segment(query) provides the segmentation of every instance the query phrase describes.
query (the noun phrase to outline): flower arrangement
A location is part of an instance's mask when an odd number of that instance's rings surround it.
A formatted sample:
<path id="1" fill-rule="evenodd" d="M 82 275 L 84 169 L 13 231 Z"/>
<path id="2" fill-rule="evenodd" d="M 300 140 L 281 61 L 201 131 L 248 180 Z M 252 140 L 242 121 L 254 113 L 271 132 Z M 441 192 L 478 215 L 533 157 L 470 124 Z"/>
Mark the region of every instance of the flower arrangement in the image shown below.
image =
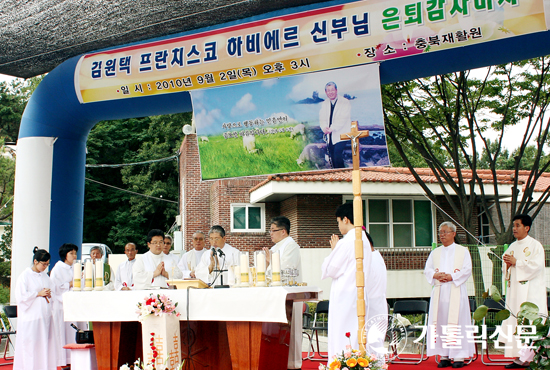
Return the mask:
<path id="1" fill-rule="evenodd" d="M 150 315 L 161 316 L 162 314 L 166 314 L 170 315 L 175 314 L 177 318 L 181 314 L 175 311 L 178 304 L 176 301 L 175 305 L 167 296 L 158 294 L 156 296 L 152 294 L 148 297 L 144 297 L 144 302 L 139 302 L 137 305 L 138 309 L 136 313 L 138 314 L 139 321 L 142 321 Z"/>
<path id="2" fill-rule="evenodd" d="M 341 355 L 337 355 L 333 356 L 332 360 L 327 367 L 326 365 L 322 364 L 319 366 L 319 370 L 335 370 L 339 369 L 344 370 L 365 370 L 369 369 L 374 370 L 387 370 L 389 366 L 375 356 L 364 353 L 358 350 L 352 349 L 351 340 L 350 340 L 350 344 L 345 346 L 346 348 Z M 350 338 L 351 333 L 346 333 L 346 337 Z"/>

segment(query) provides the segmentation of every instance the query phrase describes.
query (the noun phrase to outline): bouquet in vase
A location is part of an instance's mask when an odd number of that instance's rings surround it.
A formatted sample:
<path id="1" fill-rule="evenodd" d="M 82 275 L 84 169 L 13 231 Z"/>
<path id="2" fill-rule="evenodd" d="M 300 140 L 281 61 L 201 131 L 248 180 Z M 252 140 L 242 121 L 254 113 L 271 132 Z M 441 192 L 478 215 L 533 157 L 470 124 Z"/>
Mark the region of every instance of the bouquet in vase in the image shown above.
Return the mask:
<path id="1" fill-rule="evenodd" d="M 145 297 L 143 302 L 139 302 L 137 305 L 138 309 L 136 313 L 138 314 L 139 321 L 142 322 L 146 318 L 151 315 L 160 316 L 164 314 L 170 315 L 174 314 L 177 318 L 181 315 L 176 310 L 178 303 L 173 303 L 167 296 L 159 294 L 156 295 L 152 294 L 148 297 Z"/>
<path id="2" fill-rule="evenodd" d="M 319 370 L 334 370 L 339 369 L 346 370 L 384 370 L 388 369 L 388 365 L 374 355 L 370 355 L 352 348 L 351 344 L 346 346 L 346 349 L 339 355 L 334 355 L 327 366 L 323 364 L 319 365 Z M 346 333 L 346 337 L 350 338 L 350 332 Z"/>

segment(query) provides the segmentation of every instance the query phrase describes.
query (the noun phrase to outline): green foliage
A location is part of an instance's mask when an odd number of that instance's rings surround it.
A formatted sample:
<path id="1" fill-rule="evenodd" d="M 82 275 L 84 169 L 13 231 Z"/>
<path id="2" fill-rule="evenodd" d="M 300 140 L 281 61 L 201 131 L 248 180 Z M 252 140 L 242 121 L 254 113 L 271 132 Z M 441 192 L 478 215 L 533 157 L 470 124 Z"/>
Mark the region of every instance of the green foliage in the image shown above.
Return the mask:
<path id="1" fill-rule="evenodd" d="M 167 231 L 171 227 L 178 212 L 178 205 L 127 193 L 87 181 L 85 191 L 84 242 L 102 242 L 113 247 L 113 253 L 123 253 L 124 245 L 129 242 L 135 242 L 140 252 L 146 252 L 145 240 L 147 232 L 154 227 Z M 87 164 L 114 164 L 131 163 L 161 159 L 175 155 L 183 139 L 181 131 L 182 126 L 190 122 L 191 113 L 169 115 L 101 122 L 91 130 L 87 143 L 88 153 Z M 104 183 L 141 194 L 178 202 L 179 197 L 178 174 L 178 161 L 172 161 L 116 168 L 87 168 L 85 177 Z"/>
<path id="2" fill-rule="evenodd" d="M 10 287 L 11 269 L 11 256 L 12 234 L 12 224 L 6 226 L 4 234 L 0 240 L 0 286 Z M 9 297 L 9 291 L 8 294 Z"/>
<path id="3" fill-rule="evenodd" d="M 6 304 L 10 302 L 10 290 L 9 286 L 4 286 L 0 285 L 0 304 Z M 3 318 L 4 317 L 5 317 L 3 313 L 2 311 Z"/>

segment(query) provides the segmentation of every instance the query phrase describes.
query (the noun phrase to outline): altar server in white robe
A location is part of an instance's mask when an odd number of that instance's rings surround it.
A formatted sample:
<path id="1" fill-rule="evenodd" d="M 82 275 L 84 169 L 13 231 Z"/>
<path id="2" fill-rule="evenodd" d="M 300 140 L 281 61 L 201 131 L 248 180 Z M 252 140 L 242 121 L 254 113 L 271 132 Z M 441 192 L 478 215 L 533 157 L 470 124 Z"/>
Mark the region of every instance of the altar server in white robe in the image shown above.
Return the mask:
<path id="1" fill-rule="evenodd" d="M 70 243 L 65 243 L 59 249 L 59 253 L 60 259 L 51 271 L 50 277 L 53 287 L 52 303 L 53 317 L 55 328 L 56 338 L 58 342 L 57 348 L 58 354 L 57 366 L 64 366 L 71 363 L 71 356 L 69 351 L 63 348 L 66 344 L 75 343 L 76 331 L 70 326 L 71 322 L 64 322 L 63 299 L 63 294 L 67 292 L 72 291 L 74 274 L 73 269 L 73 264 L 77 259 L 78 246 Z M 79 322 L 75 322 L 74 324 L 81 329 L 87 329 L 87 323 Z"/>
<path id="2" fill-rule="evenodd" d="M 153 229 L 148 233 L 147 240 L 149 251 L 144 254 L 142 258 L 136 261 L 133 267 L 134 290 L 153 289 L 163 287 L 168 287 L 167 280 L 176 279 L 181 279 L 182 273 L 172 259 L 166 257 L 162 250 L 164 243 L 164 233 L 158 229 Z"/>
<path id="3" fill-rule="evenodd" d="M 538 305 L 540 315 L 547 315 L 547 307 L 545 269 L 545 253 L 541 243 L 528 235 L 533 221 L 529 215 L 516 215 L 513 219 L 513 235 L 517 240 L 513 242 L 503 255 L 503 272 L 507 286 L 506 304 L 515 316 L 519 312 L 520 306 L 523 302 L 531 302 Z M 524 362 L 519 359 L 520 355 L 517 337 L 512 336 L 516 330 L 517 320 L 512 316 L 502 323 L 503 334 L 499 336 L 499 341 L 505 344 L 505 357 L 515 357 L 514 363 L 504 366 L 508 368 L 523 368 L 529 366 L 529 362 Z"/>
<path id="4" fill-rule="evenodd" d="M 297 269 L 299 274 L 296 279 L 298 283 L 302 282 L 302 272 L 300 251 L 300 247 L 289 234 L 290 232 L 290 221 L 287 217 L 279 216 L 271 219 L 270 235 L 272 240 L 275 244 L 271 249 L 263 248 L 266 254 L 268 267 L 266 272 L 269 276 L 271 272 L 270 257 L 271 253 L 279 252 L 280 258 L 280 266 L 281 270 L 292 268 Z M 302 324 L 303 302 L 294 302 L 293 307 L 288 365 L 287 369 L 301 369 L 302 365 Z"/>
<path id="5" fill-rule="evenodd" d="M 383 258 L 379 251 L 375 250 L 373 241 L 370 235 L 366 232 L 366 236 L 371 246 L 372 256 L 370 269 L 368 279 L 366 283 L 368 302 L 368 311 L 366 317 L 366 325 L 369 329 L 367 332 L 367 346 L 370 353 L 375 355 L 380 358 L 388 352 L 384 347 L 384 341 L 387 329 L 388 309 L 386 296 L 387 280 L 387 272 L 385 263 Z"/>
<path id="6" fill-rule="evenodd" d="M 173 245 L 173 238 L 169 235 L 165 235 L 164 238 L 164 243 L 163 252 L 168 258 L 172 258 L 177 266 L 178 262 L 179 264 L 180 256 L 171 252 L 171 249 Z"/>
<path id="7" fill-rule="evenodd" d="M 240 261 L 239 252 L 237 249 L 226 243 L 226 237 L 224 228 L 220 225 L 216 225 L 211 227 L 208 233 L 211 247 L 215 249 L 216 253 L 210 250 L 202 254 L 201 260 L 195 271 L 196 277 L 207 283 L 217 285 L 221 284 L 221 279 L 218 272 L 213 270 L 229 270 L 222 273 L 224 285 L 234 285 L 235 279 L 232 267 L 238 265 Z"/>
<path id="8" fill-rule="evenodd" d="M 127 260 L 119 264 L 116 274 L 115 279 L 115 290 L 119 291 L 122 290 L 133 290 L 134 286 L 133 277 L 133 267 L 136 261 L 136 257 L 137 251 L 135 243 L 128 243 L 125 245 L 125 249 L 124 253 L 127 255 Z"/>
<path id="9" fill-rule="evenodd" d="M 357 295 L 356 278 L 355 233 L 353 221 L 353 206 L 350 202 L 337 207 L 336 218 L 340 232 L 344 236 L 340 241 L 337 235 L 332 235 L 330 243 L 332 251 L 325 259 L 322 265 L 322 279 L 332 278 L 330 297 L 328 321 L 328 349 L 329 363 L 333 356 L 342 353 L 350 343 L 354 349 L 359 349 L 358 340 Z M 363 249 L 364 258 L 363 265 L 365 284 L 368 284 L 368 278 L 371 264 L 372 254 L 370 244 L 364 233 L 362 233 Z M 365 313 L 368 314 L 368 286 L 365 290 Z M 349 339 L 345 336 L 348 331 L 351 335 Z"/>
<path id="10" fill-rule="evenodd" d="M 56 370 L 57 357 L 55 333 L 52 315 L 52 284 L 50 278 L 45 272 L 49 265 L 50 255 L 47 251 L 35 247 L 32 267 L 26 269 L 18 278 L 15 291 L 18 312 L 16 345 L 13 370 Z"/>
<path id="11" fill-rule="evenodd" d="M 468 249 L 454 242 L 456 234 L 456 226 L 450 222 L 443 222 L 439 227 L 439 237 L 442 245 L 431 252 L 426 263 L 424 273 L 429 284 L 433 286 L 430 302 L 429 313 L 429 323 L 427 351 L 428 356 L 441 355 L 441 360 L 438 368 L 447 367 L 460 368 L 464 366 L 464 359 L 473 356 L 475 352 L 474 342 L 467 340 L 467 331 L 472 331 L 466 327 L 471 325 L 471 316 L 466 283 L 472 272 L 471 258 Z"/>
<path id="12" fill-rule="evenodd" d="M 205 239 L 206 237 L 204 233 L 200 231 L 196 231 L 192 236 L 192 243 L 193 249 L 192 249 L 183 255 L 178 264 L 178 266 L 182 272 L 184 278 L 196 278 L 195 271 L 196 266 L 199 264 L 202 256 L 206 250 L 205 245 Z"/>

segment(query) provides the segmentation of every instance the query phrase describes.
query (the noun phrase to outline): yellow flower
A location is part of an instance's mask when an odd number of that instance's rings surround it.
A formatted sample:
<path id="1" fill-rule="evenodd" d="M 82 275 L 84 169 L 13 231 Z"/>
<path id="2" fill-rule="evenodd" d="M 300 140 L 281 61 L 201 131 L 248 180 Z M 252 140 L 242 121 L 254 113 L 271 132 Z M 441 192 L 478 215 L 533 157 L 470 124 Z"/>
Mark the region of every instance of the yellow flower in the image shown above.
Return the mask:
<path id="1" fill-rule="evenodd" d="M 357 362 L 360 365 L 358 366 L 364 367 L 368 367 L 369 363 L 369 361 L 367 359 L 363 358 L 359 358 Z"/>
<path id="2" fill-rule="evenodd" d="M 355 358 L 351 358 L 346 361 L 346 365 L 350 368 L 352 368 L 356 366 L 357 364 L 357 360 Z"/>
<path id="3" fill-rule="evenodd" d="M 333 361 L 330 365 L 330 366 L 329 370 L 333 370 L 340 369 L 341 365 L 340 362 L 339 362 L 335 360 L 336 361 Z"/>

